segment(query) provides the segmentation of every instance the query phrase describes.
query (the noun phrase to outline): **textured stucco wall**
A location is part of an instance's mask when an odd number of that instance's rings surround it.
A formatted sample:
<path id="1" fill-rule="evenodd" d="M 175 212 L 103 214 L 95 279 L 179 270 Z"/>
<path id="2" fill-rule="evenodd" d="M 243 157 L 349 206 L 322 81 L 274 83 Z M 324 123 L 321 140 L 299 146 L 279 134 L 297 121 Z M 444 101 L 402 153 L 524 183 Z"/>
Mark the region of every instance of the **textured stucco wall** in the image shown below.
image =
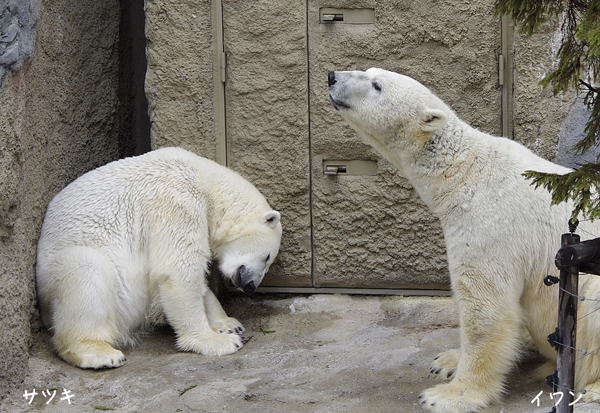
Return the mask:
<path id="1" fill-rule="evenodd" d="M 119 30 L 119 1 L 82 0 L 77 2 L 52 0 L 39 2 L 39 21 L 33 57 L 25 62 L 19 70 L 7 73 L 4 85 L 0 89 L 0 310 L 2 317 L 0 326 L 0 397 L 19 384 L 26 371 L 29 345 L 40 325 L 35 304 L 34 269 L 36 247 L 39 231 L 47 203 L 63 187 L 78 176 L 119 156 L 119 120 L 118 107 L 119 69 L 118 52 Z M 23 0 L 20 5 L 30 3 Z"/>
<path id="2" fill-rule="evenodd" d="M 281 211 L 283 231 L 281 252 L 262 285 L 311 286 L 311 244 L 309 146 L 306 6 L 305 2 L 275 2 L 271 0 L 225 0 L 223 4 L 224 42 L 228 58 L 226 100 L 228 162 L 230 166 L 252 182 L 266 196 L 273 207 Z"/>
<path id="3" fill-rule="evenodd" d="M 151 124 L 152 149 L 168 146 L 179 146 L 214 160 L 216 147 L 215 141 L 213 111 L 212 65 L 210 1 L 178 0 L 145 0 L 148 69 L 146 76 L 146 94 L 148 98 Z"/>
<path id="4" fill-rule="evenodd" d="M 228 165 L 252 182 L 282 214 L 284 233 L 280 255 L 268 275 L 275 276 L 279 285 L 311 286 L 311 264 L 308 147 L 308 120 L 305 4 L 267 1 L 224 1 L 223 5 L 225 50 L 228 57 L 226 100 Z M 177 2 L 177 7 L 165 2 L 146 0 L 146 25 L 148 68 L 146 87 L 152 124 L 152 148 L 176 145 L 190 150 L 214 160 L 216 147 L 213 111 L 211 2 Z M 269 277 L 262 284 L 269 285 Z"/>
<path id="5" fill-rule="evenodd" d="M 547 24 L 531 37 L 526 35 L 515 33 L 514 42 L 514 120 L 513 124 L 514 132 L 513 139 L 523 144 L 540 156 L 552 161 L 555 159 L 559 136 L 565 124 L 569 108 L 575 99 L 575 93 L 571 92 L 557 96 L 553 95 L 551 87 L 543 88 L 539 84 L 540 80 L 549 72 L 555 69 L 557 64 L 556 55 L 561 41 L 560 26 L 556 21 Z"/>
<path id="6" fill-rule="evenodd" d="M 343 69 L 366 69 L 374 65 L 406 74 L 426 84 L 470 124 L 489 133 L 500 135 L 502 122 L 502 90 L 498 80 L 498 56 L 501 51 L 501 22 L 493 16 L 493 0 L 474 2 L 381 0 L 337 0 L 333 3 L 320 0 L 298 2 L 223 0 L 224 47 L 228 57 L 226 92 L 227 145 L 228 165 L 254 183 L 283 214 L 284 234 L 280 256 L 263 285 L 304 286 L 435 288 L 448 286 L 443 237 L 439 224 L 398 171 L 363 143 L 332 109 L 327 99 L 327 71 Z M 146 0 L 148 49 L 147 93 L 150 101 L 154 147 L 178 144 L 214 160 L 215 146 L 212 98 L 212 67 L 210 3 L 179 2 L 176 8 L 171 3 Z M 568 107 L 537 86 L 540 75 L 552 65 L 554 27 L 532 38 L 515 35 L 515 138 L 549 159 L 553 158 L 560 128 Z M 374 8 L 377 23 L 365 25 L 320 24 L 319 7 L 354 8 Z M 323 159 L 377 160 L 379 168 L 378 176 L 323 176 Z"/>

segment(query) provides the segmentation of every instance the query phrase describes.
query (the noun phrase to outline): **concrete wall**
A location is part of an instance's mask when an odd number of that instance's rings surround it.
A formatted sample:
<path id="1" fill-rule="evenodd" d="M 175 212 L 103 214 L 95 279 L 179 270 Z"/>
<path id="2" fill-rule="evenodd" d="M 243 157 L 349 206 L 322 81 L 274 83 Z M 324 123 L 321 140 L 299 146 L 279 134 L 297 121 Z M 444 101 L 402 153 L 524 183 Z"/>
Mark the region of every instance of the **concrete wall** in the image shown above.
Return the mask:
<path id="1" fill-rule="evenodd" d="M 14 20 L 15 10 L 20 10 L 20 17 L 28 9 L 29 22 L 21 25 L 15 39 L 27 39 L 32 42 L 37 28 L 34 53 L 9 65 L 3 65 L 4 81 L 0 89 L 0 312 L 0 398 L 20 382 L 27 369 L 28 348 L 41 327 L 35 304 L 34 268 L 37 239 L 46 206 L 50 199 L 67 184 L 83 173 L 128 153 L 131 147 L 121 133 L 124 123 L 119 111 L 122 102 L 129 99 L 119 93 L 127 87 L 119 76 L 119 37 L 120 3 L 116 0 L 82 0 L 75 2 L 64 0 L 12 0 L 1 10 L 3 29 L 7 14 Z M 5 62 L 6 54 L 2 54 L 1 62 Z"/>

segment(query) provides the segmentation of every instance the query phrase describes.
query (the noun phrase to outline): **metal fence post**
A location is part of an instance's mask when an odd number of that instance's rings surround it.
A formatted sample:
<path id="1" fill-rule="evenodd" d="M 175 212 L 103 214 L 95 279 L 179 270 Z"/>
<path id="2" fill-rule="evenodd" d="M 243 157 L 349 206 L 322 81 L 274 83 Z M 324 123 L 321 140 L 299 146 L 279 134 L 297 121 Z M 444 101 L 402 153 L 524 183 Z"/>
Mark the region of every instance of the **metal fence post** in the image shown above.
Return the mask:
<path id="1" fill-rule="evenodd" d="M 557 406 L 557 413 L 573 413 L 573 396 L 575 370 L 574 369 L 575 359 L 578 292 L 579 264 L 560 267 L 558 325 L 556 337 L 557 345 L 557 383 L 558 387 L 557 391 L 562 394 L 562 398 Z M 580 239 L 579 235 L 569 233 L 562 235 L 561 242 L 561 247 L 579 243 Z"/>

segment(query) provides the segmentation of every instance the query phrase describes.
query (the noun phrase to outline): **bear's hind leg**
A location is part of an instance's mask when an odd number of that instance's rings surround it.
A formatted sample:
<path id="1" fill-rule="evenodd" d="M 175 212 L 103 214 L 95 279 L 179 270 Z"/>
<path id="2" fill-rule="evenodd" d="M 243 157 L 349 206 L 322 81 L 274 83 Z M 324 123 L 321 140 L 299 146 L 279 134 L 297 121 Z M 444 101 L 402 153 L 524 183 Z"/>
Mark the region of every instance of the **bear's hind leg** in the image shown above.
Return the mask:
<path id="1" fill-rule="evenodd" d="M 588 383 L 587 385 L 583 386 L 584 391 L 585 389 L 585 394 L 580 393 L 578 392 L 574 399 L 577 400 L 577 403 L 581 403 L 600 402 L 600 379 L 596 381 Z M 580 400 L 577 398 L 581 396 Z"/>
<path id="2" fill-rule="evenodd" d="M 70 341 L 64 345 L 54 340 L 59 356 L 66 361 L 81 368 L 99 369 L 104 368 L 114 368 L 122 366 L 126 361 L 124 354 L 107 343 L 102 341 L 82 340 L 75 342 Z"/>
<path id="3" fill-rule="evenodd" d="M 88 247 L 74 247 L 62 252 L 52 267 L 54 276 L 50 276 L 46 283 L 52 285 L 42 290 L 45 295 L 41 301 L 51 308 L 51 323 L 50 330 L 53 334 L 52 340 L 58 355 L 66 361 L 81 368 L 109 368 L 122 366 L 126 360 L 124 354 L 113 347 L 122 333 L 117 330 L 114 300 L 117 294 L 114 283 L 116 276 L 116 270 L 102 252 Z"/>

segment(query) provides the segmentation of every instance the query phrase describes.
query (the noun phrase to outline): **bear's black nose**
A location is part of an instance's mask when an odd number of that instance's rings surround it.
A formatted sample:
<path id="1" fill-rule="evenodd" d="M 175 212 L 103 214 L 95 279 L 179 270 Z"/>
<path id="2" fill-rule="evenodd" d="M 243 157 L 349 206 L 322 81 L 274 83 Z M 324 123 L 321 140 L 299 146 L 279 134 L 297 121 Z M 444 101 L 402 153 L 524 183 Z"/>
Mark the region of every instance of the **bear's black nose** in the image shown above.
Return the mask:
<path id="1" fill-rule="evenodd" d="M 256 290 L 256 287 L 253 281 L 250 281 L 243 289 L 244 294 L 248 296 L 252 296 Z"/>
<path id="2" fill-rule="evenodd" d="M 331 86 L 336 83 L 335 74 L 335 72 L 334 71 L 330 71 L 328 77 L 328 85 Z"/>

